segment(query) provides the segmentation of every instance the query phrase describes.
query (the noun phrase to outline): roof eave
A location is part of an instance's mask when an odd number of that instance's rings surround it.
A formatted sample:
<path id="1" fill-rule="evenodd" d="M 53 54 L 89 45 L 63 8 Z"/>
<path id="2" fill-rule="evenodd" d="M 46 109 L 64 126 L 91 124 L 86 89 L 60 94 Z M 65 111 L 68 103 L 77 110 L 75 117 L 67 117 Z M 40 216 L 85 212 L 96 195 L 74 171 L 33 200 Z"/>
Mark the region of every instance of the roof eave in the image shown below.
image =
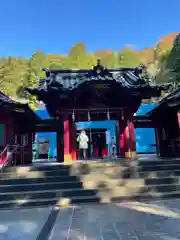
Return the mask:
<path id="1" fill-rule="evenodd" d="M 79 70 L 73 69 L 61 69 L 53 68 L 55 69 L 51 68 L 53 69 L 47 68 L 43 68 L 45 69 L 41 69 L 47 73 L 87 73 L 93 70 L 91 69 L 77 69 Z M 110 72 L 120 72 L 133 71 L 138 68 L 120 68 L 112 69 L 108 68 L 106 69 Z"/>

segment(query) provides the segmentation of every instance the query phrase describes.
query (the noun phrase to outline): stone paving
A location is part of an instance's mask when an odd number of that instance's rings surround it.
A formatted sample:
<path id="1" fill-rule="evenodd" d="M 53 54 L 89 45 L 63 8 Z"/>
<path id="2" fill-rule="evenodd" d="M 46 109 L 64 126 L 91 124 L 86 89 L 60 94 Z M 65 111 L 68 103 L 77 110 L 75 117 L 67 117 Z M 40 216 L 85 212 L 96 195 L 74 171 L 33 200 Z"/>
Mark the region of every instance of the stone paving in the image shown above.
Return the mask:
<path id="1" fill-rule="evenodd" d="M 0 240 L 35 240 L 37 237 L 39 233 L 40 229 L 42 229 L 45 222 L 46 222 L 51 211 L 51 208 L 47 208 L 45 209 L 34 209 L 14 210 L 4 210 L 0 211 Z"/>
<path id="2" fill-rule="evenodd" d="M 96 204 L 80 206 L 76 206 L 69 208 L 56 209 L 50 208 L 3 211 L 0 212 L 0 240 L 47 240 L 45 239 L 54 240 L 130 240 L 175 240 L 180 239 L 180 200 L 167 200 L 163 201 L 139 202 L 127 202 L 116 204 Z"/>

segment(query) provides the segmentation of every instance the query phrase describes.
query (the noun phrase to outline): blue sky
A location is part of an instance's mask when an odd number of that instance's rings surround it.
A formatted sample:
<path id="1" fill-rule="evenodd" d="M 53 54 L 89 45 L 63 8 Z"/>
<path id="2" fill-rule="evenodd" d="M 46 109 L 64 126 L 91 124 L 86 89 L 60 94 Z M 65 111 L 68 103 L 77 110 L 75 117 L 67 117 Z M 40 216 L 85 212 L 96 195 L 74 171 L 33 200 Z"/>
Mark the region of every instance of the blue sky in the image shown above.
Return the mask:
<path id="1" fill-rule="evenodd" d="M 137 49 L 140 49 L 154 45 L 160 37 L 170 33 L 180 31 L 180 0 L 150 0 L 83 0 L 0 0 L 0 56 L 23 56 L 28 57 L 38 49 L 48 53 L 61 53 L 66 54 L 72 45 L 79 41 L 83 41 L 87 46 L 89 52 L 100 49 L 110 49 L 117 50 L 121 48 L 126 44 L 130 44 L 135 45 Z"/>

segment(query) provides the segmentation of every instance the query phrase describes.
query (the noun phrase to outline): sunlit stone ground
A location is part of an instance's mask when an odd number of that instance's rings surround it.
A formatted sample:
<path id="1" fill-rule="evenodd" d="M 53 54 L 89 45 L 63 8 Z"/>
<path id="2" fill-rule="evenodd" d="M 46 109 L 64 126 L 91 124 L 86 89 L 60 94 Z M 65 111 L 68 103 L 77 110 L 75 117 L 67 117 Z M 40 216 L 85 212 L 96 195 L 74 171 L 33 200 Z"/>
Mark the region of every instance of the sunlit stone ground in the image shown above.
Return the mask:
<path id="1" fill-rule="evenodd" d="M 45 240 L 49 230 L 52 230 L 48 239 L 53 240 L 77 240 L 75 239 L 84 240 L 142 240 L 173 240 L 180 239 L 180 200 L 171 200 L 167 201 L 154 201 L 149 203 L 141 202 L 129 202 L 117 204 L 95 204 L 69 208 L 60 209 L 56 219 L 56 214 L 53 208 L 19 210 L 5 211 L 0 211 L 0 240 L 10 239 L 15 240 Z M 52 229 L 48 227 L 52 225 Z M 46 224 L 45 228 L 42 227 Z"/>
<path id="2" fill-rule="evenodd" d="M 36 239 L 45 222 L 45 220 L 46 222 L 51 211 L 51 208 L 48 208 L 44 209 L 36 209 L 18 210 L 4 211 L 6 210 L 0 211 L 0 240 L 32 240 Z"/>

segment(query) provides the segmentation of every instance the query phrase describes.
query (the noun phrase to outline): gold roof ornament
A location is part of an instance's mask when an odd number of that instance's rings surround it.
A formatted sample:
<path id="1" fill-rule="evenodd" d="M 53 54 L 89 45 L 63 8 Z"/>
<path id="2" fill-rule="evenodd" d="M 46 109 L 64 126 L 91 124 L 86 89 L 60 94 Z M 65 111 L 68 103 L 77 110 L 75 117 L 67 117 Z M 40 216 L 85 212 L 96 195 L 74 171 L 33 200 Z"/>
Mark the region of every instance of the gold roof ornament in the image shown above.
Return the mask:
<path id="1" fill-rule="evenodd" d="M 99 58 L 97 61 L 97 65 L 92 69 L 97 73 L 95 74 L 99 74 L 104 71 L 104 67 L 101 65 L 101 61 Z"/>

